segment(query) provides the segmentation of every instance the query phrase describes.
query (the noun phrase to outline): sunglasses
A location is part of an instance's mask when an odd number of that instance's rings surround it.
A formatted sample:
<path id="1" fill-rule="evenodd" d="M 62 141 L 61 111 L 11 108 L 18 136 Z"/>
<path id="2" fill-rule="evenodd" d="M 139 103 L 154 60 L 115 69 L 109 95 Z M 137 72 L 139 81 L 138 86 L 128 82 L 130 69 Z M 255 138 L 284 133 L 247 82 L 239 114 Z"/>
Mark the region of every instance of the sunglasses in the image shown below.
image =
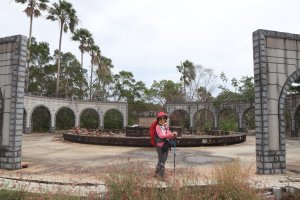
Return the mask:
<path id="1" fill-rule="evenodd" d="M 167 120 L 167 117 L 159 117 L 160 120 Z"/>

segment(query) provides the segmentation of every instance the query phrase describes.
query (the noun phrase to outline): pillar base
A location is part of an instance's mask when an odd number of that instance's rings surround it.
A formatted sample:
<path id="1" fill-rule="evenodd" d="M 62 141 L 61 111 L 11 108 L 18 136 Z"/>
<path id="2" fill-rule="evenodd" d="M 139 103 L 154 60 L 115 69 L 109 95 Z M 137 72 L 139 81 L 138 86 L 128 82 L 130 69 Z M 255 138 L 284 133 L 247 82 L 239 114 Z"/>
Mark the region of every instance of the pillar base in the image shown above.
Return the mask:
<path id="1" fill-rule="evenodd" d="M 54 127 L 50 127 L 49 129 L 49 133 L 55 133 L 56 128 Z"/>
<path id="2" fill-rule="evenodd" d="M 30 134 L 32 130 L 30 129 L 32 128 L 25 128 L 23 131 L 24 134 Z"/>

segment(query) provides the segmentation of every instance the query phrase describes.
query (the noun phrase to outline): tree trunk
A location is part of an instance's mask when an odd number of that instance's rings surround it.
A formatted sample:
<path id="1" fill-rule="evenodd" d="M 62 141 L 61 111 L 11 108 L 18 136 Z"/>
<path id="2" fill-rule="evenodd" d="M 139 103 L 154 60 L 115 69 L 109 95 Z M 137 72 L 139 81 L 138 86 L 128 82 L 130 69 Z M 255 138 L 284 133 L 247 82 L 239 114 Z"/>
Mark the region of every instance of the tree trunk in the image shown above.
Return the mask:
<path id="1" fill-rule="evenodd" d="M 92 100 L 92 82 L 93 68 L 94 55 L 92 53 L 92 56 L 91 61 L 92 59 L 91 64 L 91 68 L 90 83 L 90 87 L 89 90 L 90 88 L 89 95 L 89 99 Z"/>
<path id="2" fill-rule="evenodd" d="M 28 93 L 29 83 L 29 78 L 30 74 L 29 70 L 30 64 L 29 66 L 30 56 L 31 56 L 30 53 L 30 49 L 29 49 L 31 45 L 32 36 L 32 32 L 33 16 L 33 12 L 30 17 L 30 22 L 29 35 L 27 47 L 27 61 L 26 65 L 27 63 L 26 72 L 26 84 L 25 91 L 26 95 Z"/>
<path id="3" fill-rule="evenodd" d="M 82 50 L 81 52 L 81 68 L 83 68 L 83 56 L 84 52 Z"/>
<path id="4" fill-rule="evenodd" d="M 81 49 L 81 71 L 83 68 L 83 55 L 84 53 Z M 83 87 L 83 83 L 81 81 L 80 86 L 80 91 L 81 92 Z M 83 99 L 83 95 L 81 95 L 81 93 L 79 93 L 79 98 L 80 100 Z"/>
<path id="5" fill-rule="evenodd" d="M 61 51 L 62 35 L 63 27 L 63 23 L 61 23 L 60 33 L 59 46 L 58 58 L 57 67 L 57 74 L 56 89 L 56 97 L 58 97 L 59 87 L 60 71 L 61 55 Z"/>

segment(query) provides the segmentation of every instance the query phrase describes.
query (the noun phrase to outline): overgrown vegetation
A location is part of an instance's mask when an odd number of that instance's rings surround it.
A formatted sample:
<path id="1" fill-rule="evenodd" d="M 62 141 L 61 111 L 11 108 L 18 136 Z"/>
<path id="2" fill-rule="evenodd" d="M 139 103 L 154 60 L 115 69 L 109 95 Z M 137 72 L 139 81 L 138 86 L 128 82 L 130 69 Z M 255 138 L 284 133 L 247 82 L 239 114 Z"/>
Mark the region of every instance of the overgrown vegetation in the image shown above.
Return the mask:
<path id="1" fill-rule="evenodd" d="M 100 194 L 99 191 L 90 191 L 84 194 L 76 195 L 74 192 L 63 189 L 64 186 L 60 186 L 57 191 L 52 193 L 50 189 L 40 190 L 36 194 L 28 190 L 30 186 L 17 186 L 12 190 L 2 185 L 0 191 L 0 195 L 1 199 L 12 200 L 59 200 L 63 199 L 70 200 L 117 200 L 121 199 L 140 200 L 158 199 L 165 200 L 171 199 L 178 200 L 205 200 L 209 199 L 218 200 L 238 200 L 242 199 L 253 200 L 261 200 L 265 198 L 261 195 L 264 191 L 253 188 L 253 184 L 250 180 L 251 173 L 250 171 L 252 166 L 242 166 L 238 158 L 231 162 L 215 164 L 211 172 L 205 172 L 193 169 L 177 169 L 176 174 L 170 169 L 166 171 L 166 176 L 164 182 L 158 179 L 153 177 L 154 173 L 154 169 L 149 168 L 145 163 L 128 161 L 125 165 L 116 165 L 108 168 L 106 172 L 107 174 L 104 179 L 107 190 L 105 193 Z M 299 199 L 300 190 L 293 193 L 283 193 L 282 200 L 295 200 Z"/>
<path id="2" fill-rule="evenodd" d="M 220 165 L 216 165 L 214 171 L 208 176 L 203 176 L 202 172 L 191 170 L 181 171 L 176 173 L 176 177 L 170 170 L 168 173 L 167 182 L 160 182 L 153 178 L 153 170 L 145 170 L 145 166 L 138 164 L 130 164 L 131 167 L 115 168 L 106 181 L 108 190 L 106 199 L 179 199 L 187 199 L 191 200 L 195 199 L 199 200 L 200 199 L 247 199 L 261 199 L 259 192 L 250 186 L 249 179 L 249 169 L 242 168 L 238 160 L 229 163 Z M 206 186 L 200 186 L 198 185 L 201 181 L 206 183 Z"/>

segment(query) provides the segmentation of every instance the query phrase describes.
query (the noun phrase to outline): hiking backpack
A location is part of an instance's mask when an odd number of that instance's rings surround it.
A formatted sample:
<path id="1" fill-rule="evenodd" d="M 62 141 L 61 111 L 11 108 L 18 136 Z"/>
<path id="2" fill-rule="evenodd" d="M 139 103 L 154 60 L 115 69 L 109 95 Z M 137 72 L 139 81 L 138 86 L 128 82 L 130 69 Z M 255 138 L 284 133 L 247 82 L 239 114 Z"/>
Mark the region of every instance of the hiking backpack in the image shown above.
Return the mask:
<path id="1" fill-rule="evenodd" d="M 156 146 L 155 138 L 156 136 L 156 127 L 158 123 L 156 119 L 151 125 L 150 128 L 149 133 L 150 131 L 150 143 L 153 145 L 151 146 Z"/>

